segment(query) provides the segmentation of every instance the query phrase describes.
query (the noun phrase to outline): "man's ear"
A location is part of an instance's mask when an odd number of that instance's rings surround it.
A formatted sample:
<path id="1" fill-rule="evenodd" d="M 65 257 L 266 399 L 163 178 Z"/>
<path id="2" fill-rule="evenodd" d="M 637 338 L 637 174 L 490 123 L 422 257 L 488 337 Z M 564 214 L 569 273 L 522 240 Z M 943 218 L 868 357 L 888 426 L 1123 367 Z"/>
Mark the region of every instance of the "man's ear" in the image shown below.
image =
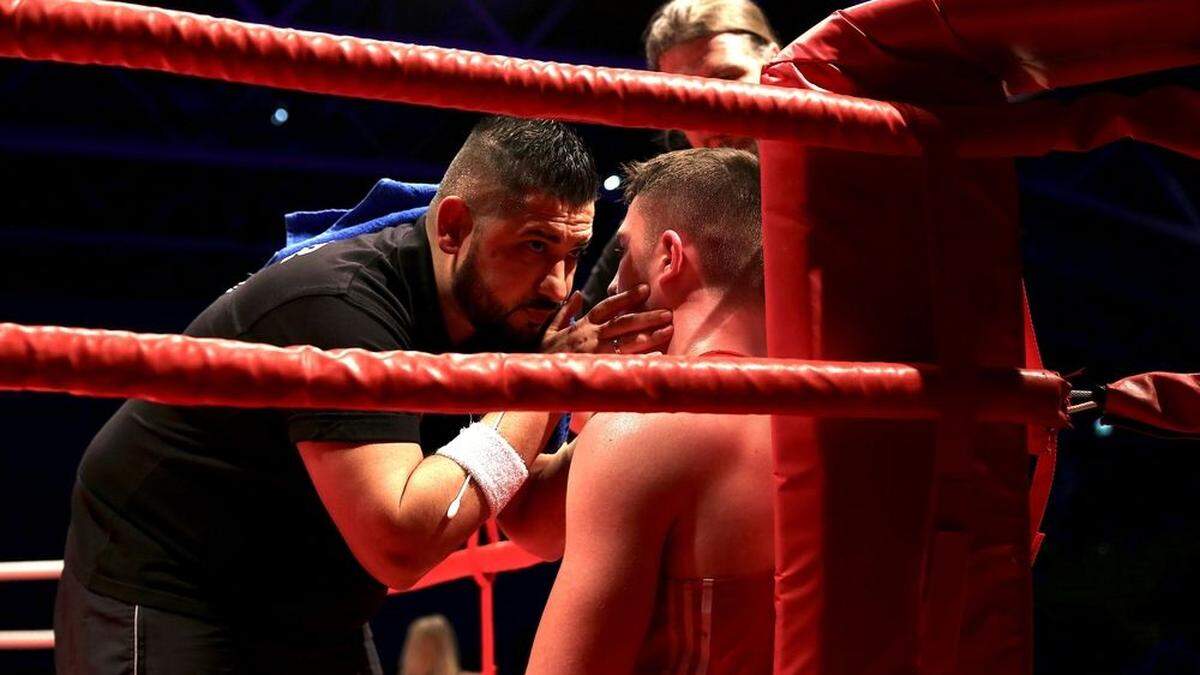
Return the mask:
<path id="1" fill-rule="evenodd" d="M 683 241 L 677 230 L 667 229 L 661 234 L 656 252 L 656 266 L 658 270 L 660 284 L 668 284 L 680 278 L 685 264 L 685 255 Z"/>
<path id="2" fill-rule="evenodd" d="M 449 255 L 455 255 L 461 251 L 464 241 L 471 233 L 474 225 L 472 215 L 465 201 L 460 197 L 453 195 L 449 195 L 442 198 L 438 203 L 436 215 L 436 222 L 435 243 L 441 251 Z"/>

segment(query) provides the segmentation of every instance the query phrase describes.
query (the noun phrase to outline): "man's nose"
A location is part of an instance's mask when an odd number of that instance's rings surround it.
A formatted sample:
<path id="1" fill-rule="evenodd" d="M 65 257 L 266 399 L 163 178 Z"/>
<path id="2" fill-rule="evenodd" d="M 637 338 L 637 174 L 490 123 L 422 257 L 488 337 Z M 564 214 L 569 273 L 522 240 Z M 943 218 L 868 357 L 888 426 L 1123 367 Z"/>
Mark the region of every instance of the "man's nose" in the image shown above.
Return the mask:
<path id="1" fill-rule="evenodd" d="M 565 262 L 559 261 L 543 279 L 539 290 L 543 296 L 557 303 L 565 302 L 571 287 L 571 280 L 568 276 Z"/>

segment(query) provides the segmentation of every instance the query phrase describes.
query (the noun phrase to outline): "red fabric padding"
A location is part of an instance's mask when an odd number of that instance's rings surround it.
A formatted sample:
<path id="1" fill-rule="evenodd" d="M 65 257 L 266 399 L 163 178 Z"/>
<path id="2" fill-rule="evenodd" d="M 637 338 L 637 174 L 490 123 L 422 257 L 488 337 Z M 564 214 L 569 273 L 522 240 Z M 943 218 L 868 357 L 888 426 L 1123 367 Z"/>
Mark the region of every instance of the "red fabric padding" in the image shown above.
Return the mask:
<path id="1" fill-rule="evenodd" d="M 1180 86 L 1160 86 L 1135 95 L 1108 93 L 1089 94 L 1070 101 L 1048 100 L 990 106 L 950 108 L 940 112 L 948 134 L 947 142 L 961 157 L 1018 157 L 1043 155 L 1051 151 L 1086 151 L 1126 137 L 1166 148 L 1193 157 L 1200 156 L 1200 91 Z"/>
<path id="2" fill-rule="evenodd" d="M 1051 2 L 990 2 L 978 0 L 939 0 L 940 16 L 948 33 L 954 35 L 962 49 L 1000 75 L 1009 94 L 1021 94 L 1097 82 L 1200 63 L 1200 4 L 1193 0 L 1055 0 Z M 888 38 L 923 33 L 899 27 Z M 889 39 L 887 45 L 896 46 L 895 40 Z"/>
<path id="3" fill-rule="evenodd" d="M 1200 434 L 1200 373 L 1184 373 L 1150 372 L 1124 378 L 1106 387 L 1105 414 L 1129 420 L 1155 428 L 1183 434 Z"/>
<path id="4" fill-rule="evenodd" d="M 639 71 L 568 65 L 257 25 L 191 13 L 96 0 L 0 0 L 0 56 L 146 69 L 295 90 L 487 112 L 634 127 L 704 129 L 738 135 L 791 140 L 814 146 L 912 156 L 923 151 L 923 138 L 940 129 L 948 146 L 962 156 L 1015 156 L 1094 147 L 1130 136 L 1200 157 L 1200 132 L 1193 123 L 1200 105 L 1195 91 L 1172 87 L 1135 97 L 1087 97 L 1070 103 L 1038 102 L 1015 105 L 916 105 L 878 101 L 815 90 L 785 89 Z M 975 28 L 970 12 L 961 11 L 965 27 Z M 915 100 L 900 93 L 897 100 Z"/>
<path id="5" fill-rule="evenodd" d="M 739 358 L 726 359 L 659 356 L 595 356 L 589 355 L 376 353 L 355 349 L 323 351 L 310 347 L 278 347 L 225 340 L 98 330 L 0 324 L 0 389 L 53 392 L 102 397 L 139 398 L 168 404 L 429 412 L 474 412 L 499 409 L 522 410 L 658 411 L 799 414 L 917 419 L 936 417 L 948 394 L 935 367 L 891 363 L 822 363 Z M 1051 371 L 995 369 L 978 372 L 968 390 L 955 393 L 987 419 L 1033 421 L 1064 426 L 1067 383 Z"/>
<path id="6" fill-rule="evenodd" d="M 1030 424 L 1026 430 L 1026 443 L 1028 452 L 1034 457 L 1034 469 L 1031 477 L 1029 498 L 1031 545 L 1031 563 L 1035 562 L 1045 537 L 1040 528 L 1047 509 L 1054 478 L 1057 458 L 1058 434 L 1056 430 Z M 1025 339 L 1026 367 L 1042 368 L 1043 364 L 1028 305 L 1027 294 L 1023 292 L 1023 298 L 1025 325 Z"/>
<path id="7" fill-rule="evenodd" d="M 391 589 L 389 593 L 395 595 L 460 579 L 473 578 L 478 574 L 493 574 L 525 569 L 547 561 L 525 551 L 511 541 L 502 541 L 459 550 L 453 553 L 431 570 L 409 589 L 401 590 Z"/>
<path id="8" fill-rule="evenodd" d="M 779 358 L 937 362 L 947 374 L 980 366 L 1029 366 L 1038 360 L 1022 302 L 1015 176 L 1011 162 L 975 159 L 1039 154 L 1051 148 L 1083 150 L 1126 135 L 1200 156 L 1200 91 L 1169 86 L 1126 98 L 1107 93 L 1010 105 L 1005 94 L 1087 83 L 1200 62 L 1200 4 L 1192 0 L 1065 0 L 1049 3 L 978 0 L 874 0 L 837 12 L 787 47 L 763 73 L 766 84 L 904 102 L 933 120 L 904 129 L 920 136 L 921 158 L 904 159 L 769 139 L 761 143 L 769 353 Z M 951 408 L 938 424 L 775 417 L 777 605 L 776 673 L 944 673 L 1014 675 L 1032 670 L 1031 543 L 1053 476 L 1052 430 L 983 423 Z M 1030 495 L 1028 452 L 1040 455 Z"/>
<path id="9" fill-rule="evenodd" d="M 944 424 L 777 417 L 773 424 L 776 467 L 777 673 L 806 675 L 935 672 L 989 675 L 1026 673 L 1031 660 L 1030 525 L 1025 427 L 981 423 L 964 410 Z M 1020 364 L 1025 357 L 1013 173 L 1011 167 L 883 158 L 766 141 L 761 144 L 770 354 L 781 358 L 938 360 L 953 368 L 970 368 L 971 362 Z"/>

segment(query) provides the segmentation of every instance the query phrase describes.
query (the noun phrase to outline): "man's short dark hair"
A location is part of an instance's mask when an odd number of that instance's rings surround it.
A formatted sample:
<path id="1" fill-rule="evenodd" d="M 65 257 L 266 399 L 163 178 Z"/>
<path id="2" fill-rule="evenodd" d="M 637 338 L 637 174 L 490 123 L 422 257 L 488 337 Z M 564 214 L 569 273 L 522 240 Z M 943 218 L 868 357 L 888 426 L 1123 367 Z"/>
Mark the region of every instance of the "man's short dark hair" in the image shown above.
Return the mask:
<path id="1" fill-rule="evenodd" d="M 700 254 L 700 267 L 707 283 L 714 286 L 752 290 L 761 294 L 762 281 L 761 189 L 758 158 L 750 152 L 731 148 L 696 148 L 664 153 L 644 162 L 626 165 L 625 201 L 631 204 L 637 197 L 639 211 L 646 221 L 646 235 L 651 242 L 668 229 L 676 230 L 694 243 Z"/>
<path id="2" fill-rule="evenodd" d="M 593 156 L 575 131 L 560 122 L 545 120 L 533 120 L 491 115 L 477 123 L 444 174 L 435 202 L 449 194 L 461 195 L 477 212 L 493 212 L 519 206 L 519 200 L 530 193 L 553 198 L 572 208 L 580 208 L 594 202 L 600 185 Z"/>

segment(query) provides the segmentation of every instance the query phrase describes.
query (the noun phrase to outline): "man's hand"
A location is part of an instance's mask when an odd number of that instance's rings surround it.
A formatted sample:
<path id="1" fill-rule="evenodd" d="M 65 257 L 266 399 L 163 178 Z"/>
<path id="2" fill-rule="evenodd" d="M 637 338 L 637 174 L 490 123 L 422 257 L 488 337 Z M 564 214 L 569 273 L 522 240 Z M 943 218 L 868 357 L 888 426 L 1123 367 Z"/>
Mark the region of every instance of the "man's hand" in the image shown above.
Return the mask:
<path id="1" fill-rule="evenodd" d="M 643 307 L 649 295 L 649 287 L 643 284 L 631 290 L 616 294 L 600 302 L 588 313 L 573 323 L 572 319 L 582 307 L 583 297 L 578 291 L 572 295 L 551 322 L 542 342 L 541 353 L 604 353 L 633 354 L 665 350 L 672 337 L 672 313 L 668 310 L 635 311 Z"/>

